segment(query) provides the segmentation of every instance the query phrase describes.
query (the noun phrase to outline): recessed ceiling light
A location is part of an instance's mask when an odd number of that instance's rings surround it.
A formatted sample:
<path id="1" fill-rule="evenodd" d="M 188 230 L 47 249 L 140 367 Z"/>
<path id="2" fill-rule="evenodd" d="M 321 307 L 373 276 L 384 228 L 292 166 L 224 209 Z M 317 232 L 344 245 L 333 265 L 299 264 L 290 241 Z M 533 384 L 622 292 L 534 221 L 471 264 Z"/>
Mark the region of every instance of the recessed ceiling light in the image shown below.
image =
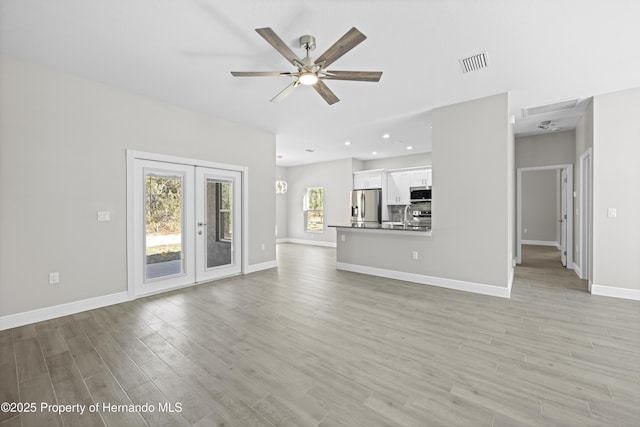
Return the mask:
<path id="1" fill-rule="evenodd" d="M 384 139 L 386 139 L 390 138 L 390 134 L 386 133 L 382 135 L 383 140 Z"/>
<path id="2" fill-rule="evenodd" d="M 414 148 L 411 146 L 407 146 L 406 148 L 407 150 L 411 150 Z"/>
<path id="3" fill-rule="evenodd" d="M 349 141 L 346 141 L 345 140 L 344 145 L 348 146 L 351 145 L 351 142 Z"/>
<path id="4" fill-rule="evenodd" d="M 374 152 L 373 150 L 372 155 L 377 155 L 378 154 L 375 150 Z"/>

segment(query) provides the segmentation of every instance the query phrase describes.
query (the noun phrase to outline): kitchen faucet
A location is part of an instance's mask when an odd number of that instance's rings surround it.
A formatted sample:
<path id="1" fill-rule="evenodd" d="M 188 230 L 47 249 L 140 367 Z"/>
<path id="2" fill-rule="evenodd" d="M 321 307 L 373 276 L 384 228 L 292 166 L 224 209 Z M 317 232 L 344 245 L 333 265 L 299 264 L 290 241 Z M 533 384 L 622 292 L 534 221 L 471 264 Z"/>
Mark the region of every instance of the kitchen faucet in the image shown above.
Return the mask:
<path id="1" fill-rule="evenodd" d="M 403 225 L 407 226 L 408 222 L 407 216 L 408 210 L 411 206 L 412 205 L 408 204 L 405 206 L 403 220 Z"/>

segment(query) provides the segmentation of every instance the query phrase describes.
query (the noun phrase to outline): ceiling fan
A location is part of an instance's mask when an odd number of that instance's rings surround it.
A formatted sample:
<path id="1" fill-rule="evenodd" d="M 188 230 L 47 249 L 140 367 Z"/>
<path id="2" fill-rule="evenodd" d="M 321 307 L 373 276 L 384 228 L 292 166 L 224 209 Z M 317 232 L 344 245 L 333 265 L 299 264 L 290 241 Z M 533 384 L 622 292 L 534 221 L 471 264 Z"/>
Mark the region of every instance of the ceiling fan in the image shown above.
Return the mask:
<path id="1" fill-rule="evenodd" d="M 278 76 L 291 77 L 296 79 L 273 98 L 270 102 L 277 102 L 281 101 L 291 94 L 294 89 L 300 85 L 311 85 L 330 106 L 340 100 L 328 87 L 322 80 L 343 80 L 377 82 L 381 79 L 382 72 L 360 71 L 346 71 L 326 70 L 329 66 L 367 38 L 354 27 L 347 32 L 326 51 L 315 60 L 309 56 L 309 52 L 314 50 L 316 46 L 315 37 L 308 35 L 300 36 L 300 47 L 306 50 L 306 56 L 300 59 L 272 29 L 267 27 L 255 29 L 259 34 L 293 65 L 297 67 L 297 72 L 230 72 L 234 77 Z"/>

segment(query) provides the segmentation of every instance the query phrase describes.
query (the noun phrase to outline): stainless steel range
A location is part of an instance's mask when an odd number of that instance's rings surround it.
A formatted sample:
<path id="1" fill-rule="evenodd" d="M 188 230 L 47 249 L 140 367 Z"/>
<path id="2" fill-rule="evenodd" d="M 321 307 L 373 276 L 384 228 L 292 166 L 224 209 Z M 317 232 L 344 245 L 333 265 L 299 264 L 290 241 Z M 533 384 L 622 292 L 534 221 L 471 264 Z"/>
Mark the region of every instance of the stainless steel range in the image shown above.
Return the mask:
<path id="1" fill-rule="evenodd" d="M 422 201 L 420 202 L 412 202 L 410 208 L 412 216 L 412 224 L 431 227 L 431 201 Z"/>

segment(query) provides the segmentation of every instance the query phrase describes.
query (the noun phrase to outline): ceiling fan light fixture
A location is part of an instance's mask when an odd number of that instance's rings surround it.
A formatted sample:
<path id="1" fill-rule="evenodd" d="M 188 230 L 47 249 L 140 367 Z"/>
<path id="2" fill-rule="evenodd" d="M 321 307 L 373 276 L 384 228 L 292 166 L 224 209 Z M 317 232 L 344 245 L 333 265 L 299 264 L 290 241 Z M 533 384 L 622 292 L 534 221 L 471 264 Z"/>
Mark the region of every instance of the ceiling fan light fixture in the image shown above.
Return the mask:
<path id="1" fill-rule="evenodd" d="M 318 81 L 318 77 L 315 73 L 309 72 L 304 72 L 299 75 L 299 79 L 298 80 L 301 84 L 306 85 L 313 85 L 317 83 Z"/>

